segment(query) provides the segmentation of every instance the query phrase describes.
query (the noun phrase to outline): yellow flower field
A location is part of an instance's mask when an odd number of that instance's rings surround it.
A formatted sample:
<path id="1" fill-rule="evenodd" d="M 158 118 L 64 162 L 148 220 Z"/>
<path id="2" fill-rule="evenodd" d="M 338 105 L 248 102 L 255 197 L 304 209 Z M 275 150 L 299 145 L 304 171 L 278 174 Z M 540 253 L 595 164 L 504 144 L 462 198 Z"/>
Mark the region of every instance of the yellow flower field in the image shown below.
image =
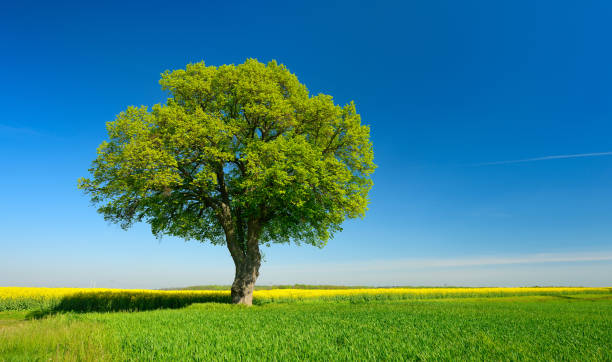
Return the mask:
<path id="1" fill-rule="evenodd" d="M 111 293 L 117 294 L 124 293 L 157 295 L 166 295 L 170 294 L 187 296 L 195 294 L 206 296 L 222 296 L 229 295 L 229 291 L 167 291 L 159 290 L 137 289 L 119 289 L 97 288 L 56 288 L 34 287 L 0 287 L 0 299 L 17 298 L 58 298 L 75 295 L 81 293 L 100 293 L 104 294 Z"/>
<path id="2" fill-rule="evenodd" d="M 612 288 L 555 287 L 485 288 L 437 288 L 374 288 L 352 289 L 284 289 L 256 290 L 254 294 L 255 298 L 292 298 L 296 299 L 362 295 L 402 295 L 418 297 L 447 297 L 470 295 L 469 296 L 540 294 L 546 295 L 551 293 L 555 294 L 590 293 L 607 293 L 612 292 Z M 81 293 L 125 293 L 157 295 L 167 295 L 190 296 L 194 295 L 209 296 L 229 296 L 229 290 L 177 290 L 123 289 L 95 288 L 57 288 L 35 287 L 0 287 L 0 298 L 4 299 L 11 298 L 52 298 L 69 296 Z"/>
<path id="3" fill-rule="evenodd" d="M 438 298 L 441 297 L 458 297 L 465 296 L 476 297 L 480 296 L 527 295 L 540 294 L 544 295 L 551 294 L 567 294 L 593 292 L 593 293 L 612 292 L 611 288 L 583 288 L 573 287 L 569 288 L 557 287 L 533 287 L 529 288 L 377 288 L 355 289 L 279 289 L 256 291 L 253 296 L 263 298 L 292 298 L 296 299 L 345 296 L 365 296 L 388 295 L 399 295 L 418 298 L 421 297 L 425 298 L 430 297 Z"/>
<path id="4" fill-rule="evenodd" d="M 125 289 L 81 288 L 43 288 L 21 287 L 0 287 L 0 310 L 49 309 L 68 311 L 106 311 L 129 310 L 145 310 L 163 308 L 179 308 L 193 303 L 212 302 L 230 302 L 230 292 L 226 290 L 186 290 L 176 291 Z M 254 292 L 254 303 L 258 304 L 312 300 L 345 300 L 356 301 L 363 300 L 452 298 L 465 297 L 500 297 L 505 296 L 593 294 L 612 293 L 612 288 L 601 288 L 534 287 L 530 288 L 375 288 L 353 289 L 282 289 L 258 290 Z"/>

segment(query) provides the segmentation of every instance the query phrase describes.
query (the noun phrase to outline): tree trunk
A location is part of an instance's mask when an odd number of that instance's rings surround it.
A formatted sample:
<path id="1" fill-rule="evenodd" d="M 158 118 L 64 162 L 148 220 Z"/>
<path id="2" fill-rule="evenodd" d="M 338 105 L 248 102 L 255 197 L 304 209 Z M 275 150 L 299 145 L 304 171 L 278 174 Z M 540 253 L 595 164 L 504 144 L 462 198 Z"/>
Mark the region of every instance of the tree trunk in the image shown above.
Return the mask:
<path id="1" fill-rule="evenodd" d="M 236 268 L 236 272 L 234 281 L 231 290 L 232 303 L 237 304 L 241 304 L 250 306 L 252 305 L 254 285 L 259 275 L 259 270 L 261 262 L 261 256 L 259 248 L 259 242 L 258 237 L 261 230 L 259 224 L 255 221 L 250 221 L 248 226 L 247 237 L 247 247 L 245 253 L 234 253 L 240 256 L 233 258 Z"/>
<path id="2" fill-rule="evenodd" d="M 254 285 L 259 274 L 259 268 L 260 264 L 259 260 L 253 260 L 247 257 L 245 261 L 240 265 L 236 264 L 236 272 L 234 281 L 231 288 L 232 304 L 241 304 L 249 306 L 252 304 Z"/>
<path id="3" fill-rule="evenodd" d="M 235 265 L 235 278 L 231 288 L 231 296 L 233 304 L 252 305 L 254 285 L 259 274 L 259 269 L 261 262 L 261 256 L 259 248 L 259 238 L 261 230 L 261 225 L 258 219 L 249 219 L 247 223 L 247 230 L 236 229 L 231 211 L 227 204 L 222 204 L 223 208 L 220 218 L 222 224 L 225 232 L 227 245 Z M 238 212 L 238 223 L 240 226 L 240 215 Z M 246 238 L 246 246 L 244 242 Z"/>

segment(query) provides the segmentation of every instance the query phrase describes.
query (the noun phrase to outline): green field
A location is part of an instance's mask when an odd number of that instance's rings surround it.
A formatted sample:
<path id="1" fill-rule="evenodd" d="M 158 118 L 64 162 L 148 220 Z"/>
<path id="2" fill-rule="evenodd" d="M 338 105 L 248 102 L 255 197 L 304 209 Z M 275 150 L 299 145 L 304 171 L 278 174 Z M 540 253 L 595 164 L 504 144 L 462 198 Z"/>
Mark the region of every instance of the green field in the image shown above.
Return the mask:
<path id="1" fill-rule="evenodd" d="M 612 360 L 612 296 L 603 294 L 582 295 L 428 299 L 414 300 L 325 301 L 318 300 L 290 303 L 271 303 L 250 307 L 244 307 L 218 303 L 195 304 L 181 309 L 166 309 L 140 312 L 80 313 L 71 312 L 48 315 L 40 319 L 28 319 L 33 313 L 26 311 L 0 312 L 0 360 L 12 361 L 49 360 L 288 360 L 465 360 Z"/>

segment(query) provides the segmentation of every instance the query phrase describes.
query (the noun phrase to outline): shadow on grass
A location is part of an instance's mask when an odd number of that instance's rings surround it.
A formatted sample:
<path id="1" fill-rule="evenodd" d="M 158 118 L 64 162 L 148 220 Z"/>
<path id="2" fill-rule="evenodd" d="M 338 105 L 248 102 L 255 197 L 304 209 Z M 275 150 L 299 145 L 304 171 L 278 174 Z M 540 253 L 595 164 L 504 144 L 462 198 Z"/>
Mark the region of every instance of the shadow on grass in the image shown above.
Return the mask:
<path id="1" fill-rule="evenodd" d="M 63 297 L 59 299 L 52 306 L 32 311 L 25 317 L 29 319 L 36 319 L 44 317 L 51 314 L 70 312 L 86 313 L 89 312 L 131 312 L 161 309 L 174 309 L 183 308 L 194 303 L 231 303 L 231 298 L 229 294 L 214 294 L 182 293 L 158 293 L 121 291 L 123 292 L 85 292 Z"/>
<path id="2" fill-rule="evenodd" d="M 589 295 L 585 296 L 575 295 L 557 295 L 553 297 L 560 299 L 576 301 L 595 301 L 608 300 L 612 300 L 612 295 Z"/>

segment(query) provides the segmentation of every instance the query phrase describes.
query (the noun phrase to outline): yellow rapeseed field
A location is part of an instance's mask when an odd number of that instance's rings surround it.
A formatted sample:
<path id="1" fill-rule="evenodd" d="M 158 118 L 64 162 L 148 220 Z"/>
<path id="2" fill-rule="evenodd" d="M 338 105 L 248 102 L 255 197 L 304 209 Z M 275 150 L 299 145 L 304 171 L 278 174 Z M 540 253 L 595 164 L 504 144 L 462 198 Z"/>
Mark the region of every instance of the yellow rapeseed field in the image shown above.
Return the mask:
<path id="1" fill-rule="evenodd" d="M 167 294 L 190 296 L 190 295 L 215 296 L 222 296 L 229 295 L 229 291 L 168 291 L 158 290 L 136 289 L 119 289 L 97 288 L 56 288 L 34 287 L 0 287 L 0 299 L 17 298 L 59 298 L 84 293 L 92 293 L 115 294 L 126 293 L 137 294 L 160 295 L 169 295 Z"/>
<path id="2" fill-rule="evenodd" d="M 416 297 L 446 297 L 504 295 L 562 294 L 583 293 L 589 292 L 596 293 L 612 292 L 612 288 L 553 287 L 523 287 L 519 288 L 374 288 L 352 289 L 281 289 L 257 290 L 253 293 L 255 298 L 290 299 L 318 298 L 326 297 L 390 295 L 402 295 Z M 174 291 L 139 289 L 78 288 L 15 287 L 0 287 L 0 299 L 43 298 L 59 298 L 84 293 L 121 294 L 125 293 L 153 295 L 195 296 L 229 296 L 229 290 L 178 290 Z"/>
<path id="3" fill-rule="evenodd" d="M 335 297 L 366 296 L 375 296 L 379 295 L 390 296 L 404 296 L 408 298 L 421 298 L 460 297 L 464 296 L 475 297 L 481 296 L 526 295 L 540 294 L 545 295 L 549 294 L 596 293 L 601 293 L 612 292 L 612 288 L 591 288 L 569 287 L 527 287 L 523 288 L 378 288 L 356 289 L 278 289 L 255 291 L 254 298 L 291 299 L 295 299 Z"/>
<path id="4" fill-rule="evenodd" d="M 555 287 L 535 287 L 503 288 L 497 287 L 495 288 L 374 288 L 352 289 L 281 289 L 259 290 L 254 291 L 254 297 L 269 298 L 293 298 L 297 299 L 327 297 L 363 295 L 393 295 L 424 296 L 459 296 L 468 295 L 472 296 L 536 294 L 560 293 L 565 294 L 591 292 L 595 293 L 612 292 L 612 288 Z M 210 296 L 229 296 L 229 290 L 175 290 L 169 291 L 161 290 L 139 289 L 80 288 L 15 287 L 0 287 L 0 298 L 53 298 L 69 296 L 81 293 L 132 293 L 139 294 L 144 293 L 152 295 L 179 295 L 189 296 L 193 295 Z"/>

